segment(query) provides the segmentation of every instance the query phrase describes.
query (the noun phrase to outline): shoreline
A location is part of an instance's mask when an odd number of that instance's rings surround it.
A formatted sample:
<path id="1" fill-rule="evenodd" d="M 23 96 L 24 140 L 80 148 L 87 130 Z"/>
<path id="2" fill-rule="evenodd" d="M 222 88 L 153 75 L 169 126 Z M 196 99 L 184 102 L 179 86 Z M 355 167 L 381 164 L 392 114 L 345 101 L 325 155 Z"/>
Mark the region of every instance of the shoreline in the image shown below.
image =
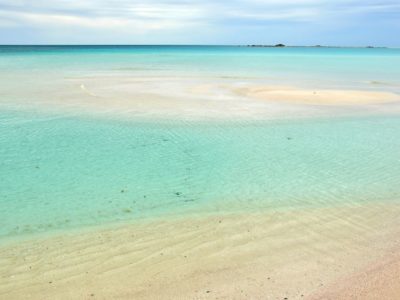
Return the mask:
<path id="1" fill-rule="evenodd" d="M 0 295 L 12 299 L 57 299 L 97 297 L 101 299 L 120 298 L 151 299 L 162 294 L 161 299 L 181 298 L 185 299 L 212 298 L 219 297 L 233 299 L 240 299 L 267 295 L 267 299 L 284 298 L 306 299 L 330 284 L 361 270 L 387 254 L 398 243 L 394 238 L 397 233 L 399 207 L 394 204 L 370 204 L 360 205 L 345 204 L 331 207 L 285 211 L 267 211 L 263 213 L 252 213 L 183 218 L 176 220 L 148 222 L 86 232 L 62 235 L 23 242 L 0 247 L 1 278 Z"/>

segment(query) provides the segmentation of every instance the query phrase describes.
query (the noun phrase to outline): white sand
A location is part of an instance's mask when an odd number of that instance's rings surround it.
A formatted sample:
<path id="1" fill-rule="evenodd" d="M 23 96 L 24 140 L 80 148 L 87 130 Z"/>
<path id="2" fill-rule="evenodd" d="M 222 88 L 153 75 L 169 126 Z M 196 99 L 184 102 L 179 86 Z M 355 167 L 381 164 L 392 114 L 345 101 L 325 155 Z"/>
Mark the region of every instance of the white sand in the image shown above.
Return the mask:
<path id="1" fill-rule="evenodd" d="M 346 107 L 357 107 L 357 112 L 368 111 L 368 105 L 374 105 L 374 111 L 393 112 L 400 112 L 400 95 L 388 91 L 385 87 L 378 86 L 372 90 L 312 89 L 300 87 L 286 86 L 282 87 L 263 85 L 249 79 L 245 83 L 239 79 L 152 77 L 140 78 L 132 77 L 104 76 L 99 75 L 92 77 L 82 77 L 58 79 L 45 86 L 39 78 L 37 84 L 33 84 L 25 89 L 13 91 L 14 96 L 9 104 L 6 96 L 0 103 L 0 107 L 6 105 L 38 109 L 45 111 L 55 111 L 102 115 L 121 118 L 125 117 L 129 118 L 192 119 L 266 119 L 331 115 L 343 114 Z M 333 110 L 332 106 L 339 107 L 339 110 Z M 384 105 L 391 103 L 390 108 Z"/>
<path id="2" fill-rule="evenodd" d="M 382 91 L 352 90 L 315 89 L 304 89 L 292 87 L 252 87 L 236 89 L 236 92 L 241 95 L 247 97 L 267 101 L 280 101 L 296 103 L 319 105 L 351 105 L 376 104 L 394 102 L 400 101 L 400 95 L 394 93 Z"/>
<path id="3" fill-rule="evenodd" d="M 387 254 L 387 256 L 378 260 L 360 271 L 356 272 L 338 280 L 331 284 L 326 288 L 319 291 L 310 297 L 310 299 L 317 300 L 334 300 L 338 299 L 345 300 L 376 300 L 380 299 L 389 300 L 396 300 L 400 299 L 400 247 L 395 247 L 392 253 Z"/>
<path id="4" fill-rule="evenodd" d="M 0 251 L 0 299 L 217 299 L 307 299 L 342 279 L 353 275 L 387 256 L 398 236 L 400 207 L 391 204 L 371 206 L 373 205 L 344 205 L 335 207 L 294 211 L 269 211 L 263 213 L 222 216 L 197 217 L 128 225 L 113 229 L 105 229 L 82 233 L 73 233 L 1 246 Z M 337 291 L 334 284 L 331 289 Z"/>

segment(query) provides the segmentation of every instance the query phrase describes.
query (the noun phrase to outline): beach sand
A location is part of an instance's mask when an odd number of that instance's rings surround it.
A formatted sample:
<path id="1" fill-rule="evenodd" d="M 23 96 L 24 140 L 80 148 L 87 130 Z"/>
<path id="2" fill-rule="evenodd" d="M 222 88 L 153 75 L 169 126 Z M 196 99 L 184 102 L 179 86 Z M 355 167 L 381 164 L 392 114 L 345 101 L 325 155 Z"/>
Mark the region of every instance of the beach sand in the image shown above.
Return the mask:
<path id="1" fill-rule="evenodd" d="M 332 300 L 339 299 L 348 300 L 352 299 L 373 300 L 381 299 L 392 300 L 400 299 L 400 248 L 397 247 L 384 258 L 374 263 L 363 270 L 350 275 L 331 284 L 325 289 L 323 289 L 315 294 L 309 299 L 318 300 Z"/>
<path id="2" fill-rule="evenodd" d="M 0 249 L 0 299 L 329 299 L 354 299 L 349 296 L 356 291 L 360 297 L 377 287 L 389 296 L 397 295 L 400 283 L 392 277 L 399 270 L 398 257 L 393 257 L 395 264 L 385 263 L 399 245 L 398 230 L 400 208 L 394 204 L 347 204 L 321 208 L 299 208 L 295 210 L 267 210 L 263 212 L 220 215 L 189 216 L 172 218 L 165 220 L 142 221 L 113 228 L 94 229 L 86 232 L 70 232 L 5 244 Z M 393 294 L 389 287 L 393 287 Z"/>

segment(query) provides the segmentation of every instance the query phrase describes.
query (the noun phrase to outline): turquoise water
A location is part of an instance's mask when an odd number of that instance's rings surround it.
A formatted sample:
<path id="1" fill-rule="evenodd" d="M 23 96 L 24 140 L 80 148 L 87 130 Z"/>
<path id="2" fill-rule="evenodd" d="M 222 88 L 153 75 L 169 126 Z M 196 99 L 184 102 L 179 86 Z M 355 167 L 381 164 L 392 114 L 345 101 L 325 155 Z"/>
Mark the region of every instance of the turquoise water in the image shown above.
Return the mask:
<path id="1" fill-rule="evenodd" d="M 76 115 L 59 111 L 51 113 L 21 106 L 11 108 L 6 104 L 0 112 L 0 238 L 71 228 L 83 228 L 87 226 L 194 212 L 205 213 L 240 211 L 372 201 L 400 201 L 400 118 L 396 115 L 377 115 L 321 118 L 257 120 L 173 120 L 152 118 L 120 120 L 118 116 L 105 118 L 95 113 Z M 0 76 L 7 80 L 0 83 L 0 102 L 9 103 L 22 96 L 29 102 L 29 94 L 23 92 L 23 86 L 36 87 L 44 78 L 53 76 L 60 80 L 65 77 L 104 73 L 111 75 L 125 67 L 130 74 L 137 72 L 161 76 L 175 76 L 178 72 L 195 76 L 252 76 L 260 78 L 272 74 L 296 78 L 314 78 L 324 74 L 323 81 L 350 84 L 337 74 L 343 72 L 353 83 L 375 80 L 388 82 L 389 88 L 395 90 L 400 78 L 400 50 L 388 49 L 263 49 L 223 47 L 148 47 L 130 48 L 118 47 L 30 48 L 0 47 Z M 33 81 L 14 81 L 31 76 Z M 12 86 L 19 86 L 21 90 L 13 90 Z M 309 63 L 313 67 L 304 69 Z"/>
<path id="2" fill-rule="evenodd" d="M 0 132 L 1 178 L 0 189 L 1 209 L 0 234 L 5 235 L 43 231 L 56 228 L 72 227 L 139 218 L 144 216 L 190 210 L 209 211 L 302 205 L 315 205 L 339 202 L 395 200 L 400 196 L 400 118 L 379 117 L 360 119 L 346 119 L 261 123 L 248 123 L 194 124 L 124 122 L 37 115 L 15 112 L 2 112 Z"/>
<path id="3" fill-rule="evenodd" d="M 197 46 L 54 46 L 30 47 L 0 46 L 0 70 L 8 72 L 6 79 L 23 72 L 51 78 L 55 76 L 72 76 L 78 74 L 104 73 L 111 74 L 135 74 L 145 76 L 170 76 L 172 71 L 174 75 L 195 76 L 225 76 L 232 77 L 239 76 L 254 78 L 266 78 L 277 83 L 288 81 L 306 83 L 315 85 L 317 81 L 324 85 L 344 85 L 348 86 L 361 85 L 373 81 L 384 83 L 388 86 L 393 85 L 399 87 L 400 69 L 400 49 L 378 48 L 374 49 L 352 48 L 308 48 L 304 47 L 284 48 L 269 48 Z"/>

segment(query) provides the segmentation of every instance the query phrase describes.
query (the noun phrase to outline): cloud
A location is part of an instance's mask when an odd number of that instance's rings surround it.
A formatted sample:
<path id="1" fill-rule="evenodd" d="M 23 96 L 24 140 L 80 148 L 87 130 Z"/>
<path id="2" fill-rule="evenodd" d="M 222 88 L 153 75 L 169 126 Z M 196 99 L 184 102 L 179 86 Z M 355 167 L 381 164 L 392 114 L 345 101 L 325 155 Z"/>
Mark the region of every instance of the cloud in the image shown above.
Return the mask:
<path id="1" fill-rule="evenodd" d="M 198 8 L 181 6 L 172 4 L 168 5 L 149 5 L 130 3 L 124 1 L 88 1 L 82 4 L 75 1 L 71 2 L 63 0 L 57 0 L 46 3 L 42 1 L 33 2 L 20 0 L 12 3 L 4 4 L 4 0 L 0 4 L 0 16 L 17 25 L 34 26 L 76 26 L 90 28 L 120 28 L 124 27 L 137 28 L 151 30 L 163 30 L 185 26 L 195 23 L 202 13 Z M 110 5 L 115 2 L 115 6 Z"/>
<path id="2" fill-rule="evenodd" d="M 147 18 L 127 18 L 109 17 L 105 16 L 92 18 L 87 16 L 68 14 L 62 14 L 54 13 L 50 14 L 46 13 L 28 12 L 14 12 L 12 18 L 5 21 L 4 26 L 12 27 L 12 25 L 19 26 L 24 25 L 35 27 L 45 27 L 49 26 L 56 27 L 64 27 L 68 26 L 92 29 L 123 29 L 125 28 L 145 30 L 166 30 L 175 28 L 179 28 L 183 25 L 181 21 L 170 18 L 160 18 L 155 22 L 153 21 L 154 17 L 146 19 Z M 3 16 L 5 20 L 7 16 L 0 12 L 0 16 Z M 185 25 L 189 25 L 190 21 L 187 21 Z M 152 13 L 147 12 L 148 15 Z"/>
<path id="3" fill-rule="evenodd" d="M 273 27 L 280 24 L 284 27 L 293 26 L 293 31 L 297 30 L 295 26 L 309 29 L 311 25 L 321 29 L 341 24 L 347 24 L 359 22 L 360 27 L 369 18 L 375 22 L 382 22 L 390 19 L 392 23 L 400 23 L 400 2 L 390 0 L 250 0 L 146 0 L 88 0 L 82 1 L 60 0 L 0 0 L 0 28 L 9 29 L 14 27 L 32 34 L 53 35 L 57 34 L 62 36 L 69 30 L 74 30 L 75 35 L 79 34 L 79 29 L 86 34 L 90 32 L 102 35 L 105 31 L 109 32 L 113 31 L 115 35 L 129 34 L 134 35 L 147 33 L 156 36 L 165 34 L 169 35 L 193 37 L 194 32 L 200 33 L 204 32 L 210 35 L 233 33 L 232 28 L 236 30 L 241 26 L 243 34 L 252 27 L 255 29 Z"/>
<path id="4" fill-rule="evenodd" d="M 8 19 L 14 19 L 20 22 L 25 20 L 27 24 L 58 22 L 92 27 L 97 24 L 101 27 L 105 25 L 117 27 L 131 23 L 148 21 L 149 29 L 159 29 L 164 26 L 154 26 L 155 21 L 164 24 L 172 24 L 184 26 L 191 22 L 197 23 L 204 22 L 222 21 L 227 18 L 246 19 L 279 20 L 285 20 L 289 22 L 302 21 L 311 21 L 325 15 L 329 15 L 341 13 L 363 13 L 400 11 L 400 4 L 392 1 L 371 1 L 339 0 L 335 1 L 319 0 L 235 0 L 216 1 L 206 0 L 202 1 L 196 0 L 163 0 L 159 1 L 151 0 L 146 2 L 135 0 L 130 1 L 124 0 L 93 0 L 79 1 L 57 0 L 39 0 L 35 1 L 27 0 L 0 0 L 0 11 L 3 15 L 8 13 Z M 170 21 L 165 23 L 165 19 Z"/>

